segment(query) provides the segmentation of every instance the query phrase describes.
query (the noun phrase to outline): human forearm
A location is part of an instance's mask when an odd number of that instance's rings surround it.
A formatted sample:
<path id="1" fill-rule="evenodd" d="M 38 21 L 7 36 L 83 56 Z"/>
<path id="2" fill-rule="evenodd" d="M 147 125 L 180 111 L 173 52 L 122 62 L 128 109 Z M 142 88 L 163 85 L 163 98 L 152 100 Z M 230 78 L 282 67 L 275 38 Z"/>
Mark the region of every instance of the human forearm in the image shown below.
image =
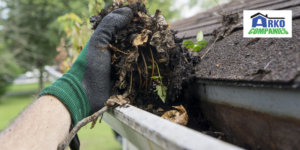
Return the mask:
<path id="1" fill-rule="evenodd" d="M 134 15 L 130 8 L 126 7 L 114 10 L 108 14 L 103 18 L 88 42 L 82 50 L 70 69 L 70 70 L 57 80 L 50 86 L 46 87 L 39 96 L 41 97 L 18 117 L 14 123 L 0 135 L 0 149 L 57 149 L 58 144 L 66 137 L 69 131 L 71 120 L 73 125 L 76 125 L 79 121 L 104 107 L 104 104 L 109 97 L 110 87 L 111 53 L 108 47 L 115 33 L 128 25 L 132 19 Z M 74 138 L 70 146 L 72 150 L 79 150 L 79 145 L 78 138 Z M 53 95 L 54 97 L 46 95 Z"/>
<path id="2" fill-rule="evenodd" d="M 56 98 L 52 96 L 42 96 L 29 107 L 5 130 L 0 134 L 0 150 L 13 149 L 50 149 L 52 150 L 57 149 L 58 144 L 64 140 L 67 135 L 68 135 L 71 123 L 71 117 L 68 111 L 64 105 Z"/>

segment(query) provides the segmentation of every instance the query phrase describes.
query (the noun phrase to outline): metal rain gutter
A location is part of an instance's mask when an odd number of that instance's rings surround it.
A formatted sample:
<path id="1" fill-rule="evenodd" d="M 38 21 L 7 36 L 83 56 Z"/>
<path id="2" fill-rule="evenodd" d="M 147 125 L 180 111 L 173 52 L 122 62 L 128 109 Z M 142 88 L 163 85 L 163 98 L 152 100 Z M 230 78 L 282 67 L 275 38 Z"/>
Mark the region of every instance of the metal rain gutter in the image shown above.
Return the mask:
<path id="1" fill-rule="evenodd" d="M 117 132 L 124 137 L 138 148 L 142 150 L 161 150 L 165 149 L 170 150 L 207 150 L 211 149 L 216 150 L 239 150 L 243 149 L 220 140 L 180 125 L 171 122 L 133 106 L 126 108 L 122 108 L 118 107 L 114 109 L 110 108 L 107 112 L 104 113 L 103 119 Z M 52 67 L 46 66 L 45 69 L 49 74 L 57 78 L 61 77 L 62 75 L 54 70 Z"/>
<path id="2" fill-rule="evenodd" d="M 45 66 L 44 69 L 52 76 L 57 79 L 63 76 L 63 74 L 59 72 L 56 71 L 54 67 L 49 66 Z"/>
<path id="3" fill-rule="evenodd" d="M 197 84 L 197 97 L 203 102 L 211 102 L 220 104 L 227 103 L 227 104 L 235 107 L 239 107 L 268 114 L 275 116 L 282 117 L 290 117 L 300 119 L 300 89 L 284 89 L 266 88 L 248 87 L 226 86 L 222 86 L 210 84 Z"/>
<path id="4" fill-rule="evenodd" d="M 290 89 L 268 88 L 252 87 L 230 86 L 207 84 L 199 80 L 198 84 L 193 85 L 192 88 L 196 92 L 196 96 L 199 101 L 201 110 L 206 118 L 211 121 L 212 125 L 220 131 L 225 133 L 228 142 L 249 147 L 246 149 L 268 149 L 272 150 L 279 149 L 291 150 L 296 149 L 300 149 L 299 141 L 300 137 L 300 89 Z"/>
<path id="5" fill-rule="evenodd" d="M 188 128 L 184 126 L 179 125 L 166 120 L 147 112 L 133 106 L 128 107 L 130 108 L 119 108 L 111 109 L 106 113 L 104 115 L 103 119 L 115 130 L 124 137 L 126 138 L 138 148 L 142 150 L 164 150 L 162 149 L 171 150 L 207 150 L 211 149 L 216 150 L 238 150 L 243 149 L 209 136 Z"/>

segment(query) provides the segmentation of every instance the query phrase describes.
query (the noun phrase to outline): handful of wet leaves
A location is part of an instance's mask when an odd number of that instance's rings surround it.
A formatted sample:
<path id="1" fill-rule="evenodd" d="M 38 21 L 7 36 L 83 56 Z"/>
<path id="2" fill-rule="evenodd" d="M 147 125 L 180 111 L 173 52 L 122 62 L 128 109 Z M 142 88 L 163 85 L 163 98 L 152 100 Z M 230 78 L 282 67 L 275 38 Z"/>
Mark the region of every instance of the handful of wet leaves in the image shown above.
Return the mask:
<path id="1" fill-rule="evenodd" d="M 129 2 L 125 5 L 121 2 L 119 3 L 115 3 L 106 9 L 104 9 L 98 14 L 90 18 L 90 21 L 94 23 L 92 29 L 95 29 L 104 17 L 113 10 L 124 7 L 129 7 L 134 12 L 134 17 L 125 29 L 119 31 L 114 36 L 112 41 L 109 46 L 112 53 L 112 73 L 111 77 L 116 80 L 112 90 L 119 90 L 120 92 L 129 91 L 128 99 L 130 104 L 160 116 L 166 119 L 182 125 L 186 125 L 188 121 L 188 116 L 184 107 L 181 105 L 183 100 L 179 98 L 181 94 L 182 87 L 189 84 L 194 78 L 194 65 L 199 62 L 200 58 L 187 49 L 181 46 L 182 39 L 175 36 L 176 32 L 172 30 L 170 24 L 167 23 L 162 15 L 160 10 L 157 10 L 153 16 L 149 15 L 145 6 L 142 2 Z M 171 107 L 176 104 L 180 106 L 175 107 Z"/>

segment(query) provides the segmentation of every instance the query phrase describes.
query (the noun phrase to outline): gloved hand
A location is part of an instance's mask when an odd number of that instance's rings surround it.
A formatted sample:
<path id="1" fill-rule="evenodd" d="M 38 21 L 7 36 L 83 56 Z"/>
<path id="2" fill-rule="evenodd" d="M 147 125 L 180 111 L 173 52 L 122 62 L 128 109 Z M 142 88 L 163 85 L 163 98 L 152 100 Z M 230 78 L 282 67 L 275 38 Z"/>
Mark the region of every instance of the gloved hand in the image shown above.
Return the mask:
<path id="1" fill-rule="evenodd" d="M 39 96 L 40 97 L 44 95 L 51 95 L 56 97 L 64 104 L 71 114 L 72 120 L 72 125 L 76 125 L 79 121 L 104 107 L 104 103 L 109 99 L 111 67 L 111 54 L 108 48 L 108 43 L 112 40 L 112 36 L 118 31 L 126 26 L 132 20 L 133 16 L 132 9 L 124 7 L 113 11 L 103 18 L 88 42 L 85 46 L 69 71 L 51 85 L 45 88 Z M 76 147 L 71 149 L 77 149 Z"/>

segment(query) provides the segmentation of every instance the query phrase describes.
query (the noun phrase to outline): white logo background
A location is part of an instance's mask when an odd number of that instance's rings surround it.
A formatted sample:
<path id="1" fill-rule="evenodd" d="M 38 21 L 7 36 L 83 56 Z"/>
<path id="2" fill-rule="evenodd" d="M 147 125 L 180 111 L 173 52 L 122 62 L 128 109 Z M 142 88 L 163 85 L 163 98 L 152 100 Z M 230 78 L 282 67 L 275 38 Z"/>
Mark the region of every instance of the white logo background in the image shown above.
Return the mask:
<path id="1" fill-rule="evenodd" d="M 263 37 L 267 37 L 265 38 L 272 37 L 287 37 L 291 38 L 292 36 L 292 10 L 244 10 L 243 13 L 243 32 L 244 38 Z M 252 28 L 252 21 L 251 16 L 257 13 L 259 13 L 258 12 L 264 15 L 268 14 L 268 17 L 273 18 L 280 18 L 284 17 L 285 23 L 285 27 L 284 27 L 289 34 L 268 34 L 268 32 L 265 34 L 248 34 L 248 33 Z M 260 26 L 256 27 L 259 28 L 263 28 Z M 258 22 L 261 23 L 261 21 Z"/>

